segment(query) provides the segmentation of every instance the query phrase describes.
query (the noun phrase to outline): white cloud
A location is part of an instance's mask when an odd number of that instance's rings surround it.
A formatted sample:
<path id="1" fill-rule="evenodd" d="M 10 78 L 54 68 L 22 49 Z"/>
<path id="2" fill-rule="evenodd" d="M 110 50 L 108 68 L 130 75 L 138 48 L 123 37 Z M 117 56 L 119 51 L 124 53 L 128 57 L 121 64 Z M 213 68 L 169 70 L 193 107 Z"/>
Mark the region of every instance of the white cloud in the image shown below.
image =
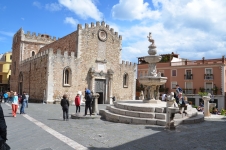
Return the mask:
<path id="1" fill-rule="evenodd" d="M 26 19 L 22 17 L 21 20 L 25 21 L 24 20 Z"/>
<path id="2" fill-rule="evenodd" d="M 160 13 L 157 11 L 152 10 L 148 7 L 149 5 L 146 1 L 145 4 L 143 0 L 120 0 L 118 4 L 114 5 L 112 9 L 112 14 L 113 18 L 124 20 L 141 20 L 145 18 L 147 18 L 154 19 L 159 18 Z"/>
<path id="3" fill-rule="evenodd" d="M 159 11 L 161 17 L 157 18 L 156 20 L 144 19 L 139 23 L 130 25 L 126 28 L 119 28 L 121 36 L 123 37 L 122 58 L 127 59 L 129 58 L 135 62 L 138 61 L 134 58 L 148 55 L 148 47 L 151 43 L 148 42 L 147 37 L 148 33 L 152 31 L 152 36 L 155 41 L 157 48 L 157 54 L 168 54 L 173 52 L 179 54 L 181 58 L 186 58 L 191 60 L 202 59 L 203 56 L 207 59 L 214 58 L 221 58 L 226 52 L 226 8 L 226 1 L 210 0 L 186 0 L 182 1 L 174 0 L 153 0 L 153 4 L 155 8 Z M 131 55 L 127 56 L 129 52 Z"/>
<path id="4" fill-rule="evenodd" d="M 92 18 L 98 21 L 102 20 L 102 16 L 103 16 L 102 14 L 95 5 L 92 0 L 58 0 L 60 4 L 64 6 L 77 15 L 84 19 L 91 18 Z"/>
<path id="5" fill-rule="evenodd" d="M 69 24 L 73 27 L 75 28 L 78 23 L 78 21 L 71 17 L 66 17 L 64 21 L 64 23 Z"/>
<path id="6" fill-rule="evenodd" d="M 39 8 L 40 10 L 42 7 L 42 6 L 40 2 L 36 1 L 35 2 L 34 0 L 33 5 Z"/>
<path id="7" fill-rule="evenodd" d="M 45 7 L 47 10 L 52 11 L 57 11 L 61 10 L 62 7 L 63 6 L 57 3 L 52 3 L 50 4 L 46 4 Z"/>

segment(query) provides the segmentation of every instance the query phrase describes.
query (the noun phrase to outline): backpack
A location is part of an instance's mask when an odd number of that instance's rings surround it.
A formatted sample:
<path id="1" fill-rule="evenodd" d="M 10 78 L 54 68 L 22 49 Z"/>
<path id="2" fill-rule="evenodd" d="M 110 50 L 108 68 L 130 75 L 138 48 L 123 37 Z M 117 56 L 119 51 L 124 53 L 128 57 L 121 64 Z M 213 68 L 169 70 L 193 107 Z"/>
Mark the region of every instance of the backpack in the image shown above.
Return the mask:
<path id="1" fill-rule="evenodd" d="M 3 96 L 4 98 L 8 98 L 8 94 L 6 92 Z"/>
<path id="2" fill-rule="evenodd" d="M 179 87 L 178 86 L 178 91 L 181 93 L 183 93 L 183 90 Z"/>
<path id="3" fill-rule="evenodd" d="M 86 101 L 92 101 L 92 94 L 90 93 L 91 94 L 87 94 L 86 97 Z"/>

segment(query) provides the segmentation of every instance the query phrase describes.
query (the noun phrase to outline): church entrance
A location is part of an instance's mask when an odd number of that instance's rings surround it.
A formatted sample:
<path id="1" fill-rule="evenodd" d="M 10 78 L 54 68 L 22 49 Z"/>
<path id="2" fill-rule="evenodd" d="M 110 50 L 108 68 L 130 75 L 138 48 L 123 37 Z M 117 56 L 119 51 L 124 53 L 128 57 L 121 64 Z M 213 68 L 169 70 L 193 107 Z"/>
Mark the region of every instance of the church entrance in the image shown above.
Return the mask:
<path id="1" fill-rule="evenodd" d="M 106 92 L 105 94 L 106 88 L 106 80 L 100 79 L 95 79 L 95 93 L 98 93 L 100 95 L 98 99 L 98 104 L 105 104 L 105 98 Z"/>

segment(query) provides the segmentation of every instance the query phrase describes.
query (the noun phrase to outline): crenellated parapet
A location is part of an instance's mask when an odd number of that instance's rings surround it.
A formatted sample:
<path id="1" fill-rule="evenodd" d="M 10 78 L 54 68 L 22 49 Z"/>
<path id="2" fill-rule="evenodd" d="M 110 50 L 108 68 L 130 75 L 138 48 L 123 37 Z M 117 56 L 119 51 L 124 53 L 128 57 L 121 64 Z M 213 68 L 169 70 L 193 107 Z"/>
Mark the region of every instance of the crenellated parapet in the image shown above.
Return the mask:
<path id="1" fill-rule="evenodd" d="M 126 67 L 137 67 L 137 65 L 138 64 L 127 61 L 122 61 L 122 64 L 120 64 L 121 66 Z"/>
<path id="2" fill-rule="evenodd" d="M 96 26 L 92 21 L 90 25 L 86 23 L 84 29 L 81 24 L 78 24 L 77 26 L 77 30 L 85 30 L 95 28 L 103 29 L 108 30 L 111 34 L 115 36 L 115 38 L 119 38 L 117 39 L 122 40 L 122 36 L 117 34 L 119 33 L 118 32 L 114 32 L 114 29 L 113 28 L 109 28 L 111 27 L 103 21 L 100 23 L 99 21 L 96 22 Z"/>
<path id="3" fill-rule="evenodd" d="M 26 31 L 28 32 L 23 34 L 24 38 L 23 40 L 28 41 L 30 41 L 35 42 L 33 41 L 38 42 L 40 42 L 51 43 L 57 40 L 56 37 L 50 37 L 52 36 L 45 34 L 40 34 L 39 32 L 37 36 L 35 32 L 30 33 L 32 32 L 28 31 Z"/>
<path id="4" fill-rule="evenodd" d="M 59 48 L 56 52 L 52 51 L 54 50 L 50 48 L 51 49 L 48 49 L 39 53 L 38 53 L 34 56 L 26 59 L 20 62 L 21 65 L 32 62 L 33 61 L 37 59 L 44 58 L 49 56 L 50 57 L 59 58 L 57 57 L 64 59 L 75 59 L 75 53 L 73 52 L 63 51 L 62 49 L 62 52 Z"/>

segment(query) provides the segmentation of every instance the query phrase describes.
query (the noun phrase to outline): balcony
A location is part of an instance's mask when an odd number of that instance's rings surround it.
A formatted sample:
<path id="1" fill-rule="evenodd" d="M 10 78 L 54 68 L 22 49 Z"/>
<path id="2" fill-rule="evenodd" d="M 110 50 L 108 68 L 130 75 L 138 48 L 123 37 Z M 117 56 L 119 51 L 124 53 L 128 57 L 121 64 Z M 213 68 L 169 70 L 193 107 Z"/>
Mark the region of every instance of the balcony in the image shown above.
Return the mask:
<path id="1" fill-rule="evenodd" d="M 184 77 L 185 80 L 192 80 L 193 78 L 193 74 L 185 74 Z"/>
<path id="2" fill-rule="evenodd" d="M 195 94 L 196 90 L 197 89 L 185 89 L 183 90 L 184 94 Z"/>
<path id="3" fill-rule="evenodd" d="M 214 79 L 214 75 L 212 74 L 204 74 L 204 79 L 207 80 L 213 80 Z"/>

